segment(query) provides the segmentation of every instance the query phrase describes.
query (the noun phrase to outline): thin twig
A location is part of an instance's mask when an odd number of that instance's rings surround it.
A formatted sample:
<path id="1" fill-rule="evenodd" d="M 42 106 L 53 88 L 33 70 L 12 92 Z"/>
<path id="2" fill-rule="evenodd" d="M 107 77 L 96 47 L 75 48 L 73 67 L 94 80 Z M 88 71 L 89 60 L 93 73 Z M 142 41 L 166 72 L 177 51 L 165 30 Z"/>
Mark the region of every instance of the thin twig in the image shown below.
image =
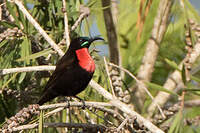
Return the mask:
<path id="1" fill-rule="evenodd" d="M 0 7 L 1 7 L 7 3 L 5 2 L 1 4 L 0 3 Z"/>
<path id="2" fill-rule="evenodd" d="M 57 108 L 51 111 L 46 114 L 45 113 L 45 117 L 49 117 L 50 116 L 63 110 L 64 109 L 66 108 L 64 107 L 61 107 Z"/>
<path id="3" fill-rule="evenodd" d="M 25 72 L 40 71 L 46 71 L 55 70 L 55 66 L 49 66 L 45 65 L 43 66 L 38 66 L 26 67 L 12 68 L 4 69 L 0 69 L 0 76 L 3 75 L 9 74 L 12 73 L 21 72 Z"/>
<path id="4" fill-rule="evenodd" d="M 44 123 L 44 127 L 61 127 L 76 128 L 91 128 L 102 131 L 109 130 L 107 129 L 112 130 L 107 127 L 102 125 L 95 124 L 83 123 Z M 13 131 L 17 131 L 36 128 L 38 127 L 38 124 L 34 123 L 35 124 L 24 125 L 14 128 L 13 127 Z"/>
<path id="5" fill-rule="evenodd" d="M 91 118 L 91 115 L 87 112 L 89 111 L 83 110 L 82 110 L 85 115 L 85 117 L 88 123 L 95 124 L 96 124 L 96 122 L 94 118 Z M 81 117 L 83 116 L 78 116 Z"/>
<path id="6" fill-rule="evenodd" d="M 98 109 L 99 108 L 106 106 L 110 107 L 113 106 L 109 103 L 101 102 L 85 102 L 85 105 L 88 109 L 90 107 L 94 107 Z M 43 105 L 39 107 L 40 110 L 53 109 L 53 108 L 66 107 L 69 105 L 65 102 L 66 103 L 60 103 L 47 105 Z M 70 102 L 70 107 L 82 107 L 83 103 L 82 105 L 82 102 Z"/>
<path id="7" fill-rule="evenodd" d="M 113 127 L 118 127 L 116 125 L 104 116 L 100 116 L 99 114 L 93 111 L 90 112 L 92 113 L 98 117 L 99 118 L 103 120 L 104 120 L 104 122 L 112 126 Z"/>
<path id="8" fill-rule="evenodd" d="M 11 2 L 13 1 L 19 8 L 30 22 L 38 31 L 45 39 L 51 46 L 56 52 L 58 52 L 59 55 L 62 56 L 64 55 L 64 53 L 57 45 L 48 35 L 41 27 L 37 22 L 30 14 L 26 9 L 22 3 L 22 1 L 16 0 L 9 0 L 7 1 Z"/>
<path id="9" fill-rule="evenodd" d="M 140 87 L 145 90 L 148 95 L 149 95 L 152 100 L 154 99 L 154 98 L 148 90 L 143 82 L 139 80 L 130 72 L 126 69 L 125 69 L 122 67 L 116 65 L 112 63 L 109 63 L 109 65 L 116 67 L 122 70 L 132 77 L 139 85 L 140 83 Z M 156 105 L 158 108 L 163 118 L 165 118 L 165 116 L 161 108 L 157 103 Z"/>
<path id="10" fill-rule="evenodd" d="M 85 5 L 80 5 L 79 12 L 80 12 L 80 16 L 79 17 L 71 28 L 71 31 L 75 30 L 76 26 L 77 28 L 78 26 L 81 22 L 82 20 L 88 16 L 89 16 L 90 12 L 90 9 L 89 8 L 84 6 Z"/>
<path id="11" fill-rule="evenodd" d="M 63 4 L 64 20 L 65 28 L 65 34 L 64 35 L 66 40 L 67 48 L 69 47 L 70 43 L 70 39 L 69 32 L 70 34 L 69 29 L 68 20 L 66 8 L 66 0 L 62 0 Z"/>
<path id="12" fill-rule="evenodd" d="M 89 8 L 82 5 L 80 5 L 80 9 L 78 10 L 80 10 L 80 14 L 78 18 L 75 22 L 71 28 L 70 32 L 71 31 L 72 31 L 76 29 L 79 25 L 83 19 L 85 19 L 88 15 L 89 17 L 90 11 L 90 9 Z M 63 39 L 57 44 L 59 45 L 63 43 L 64 43 L 64 39 Z"/>
<path id="13" fill-rule="evenodd" d="M 184 102 L 184 107 L 200 107 L 200 100 L 198 99 L 194 100 L 189 100 Z"/>
<path id="14" fill-rule="evenodd" d="M 108 65 L 106 60 L 104 56 L 103 60 L 104 58 L 105 67 L 108 78 L 110 85 L 113 96 L 116 97 L 113 87 L 112 82 L 110 76 L 109 70 L 108 69 Z"/>
<path id="15" fill-rule="evenodd" d="M 181 97 L 181 105 L 180 103 L 181 107 L 182 112 L 184 108 L 184 104 L 185 94 L 187 92 L 183 91 Z"/>
<path id="16" fill-rule="evenodd" d="M 116 132 L 120 132 L 122 129 L 127 123 L 130 118 L 128 116 L 118 127 L 116 130 L 118 131 Z"/>

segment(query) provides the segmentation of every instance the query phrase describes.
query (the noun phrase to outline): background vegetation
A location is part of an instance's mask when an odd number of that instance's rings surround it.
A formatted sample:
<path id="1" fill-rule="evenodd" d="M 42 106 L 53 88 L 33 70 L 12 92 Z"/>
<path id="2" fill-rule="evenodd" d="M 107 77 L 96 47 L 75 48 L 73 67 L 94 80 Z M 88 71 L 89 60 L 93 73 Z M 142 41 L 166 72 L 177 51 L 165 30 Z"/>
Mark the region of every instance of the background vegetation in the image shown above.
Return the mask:
<path id="1" fill-rule="evenodd" d="M 189 0 L 111 0 L 90 0 L 86 1 L 82 0 L 71 0 L 64 2 L 60 0 L 25 0 L 21 2 L 17 0 L 9 1 L 1 0 L 0 11 L 0 87 L 0 119 L 1 127 L 3 131 L 14 121 L 18 124 L 10 126 L 11 131 L 14 131 L 14 127 L 39 123 L 39 125 L 27 130 L 21 130 L 25 132 L 92 132 L 93 130 L 84 125 L 80 129 L 73 125 L 65 125 L 61 128 L 57 128 L 56 123 L 60 124 L 65 123 L 83 123 L 94 124 L 95 127 L 94 132 L 98 130 L 125 132 L 158 132 L 183 133 L 196 133 L 200 131 L 200 114 L 199 85 L 200 79 L 199 75 L 200 33 L 200 17 L 198 12 L 191 4 Z M 39 106 L 27 106 L 36 103 L 52 71 L 48 71 L 44 69 L 44 71 L 30 70 L 31 71 L 17 69 L 23 67 L 27 67 L 48 65 L 51 66 L 55 65 L 63 51 L 66 51 L 70 40 L 78 36 L 97 36 L 101 36 L 105 39 L 107 43 L 97 42 L 90 50 L 92 55 L 95 60 L 97 68 L 93 80 L 95 81 L 128 107 L 132 111 L 136 112 L 146 119 L 141 122 L 137 115 L 136 118 L 120 109 L 112 100 L 102 95 L 95 89 L 93 85 L 88 86 L 86 90 L 78 95 L 86 101 L 91 101 L 104 103 L 109 105 L 101 105 L 83 110 L 77 107 L 63 108 L 47 117 L 47 115 L 53 109 L 46 109 L 39 114 L 31 110 L 37 110 Z M 31 15 L 39 24 L 52 40 L 52 44 L 48 41 L 34 23 L 30 21 L 25 14 L 19 3 L 25 7 Z M 29 116 L 23 116 L 24 120 L 15 121 L 19 116 L 15 115 L 25 106 L 29 111 L 24 110 L 20 113 L 28 112 Z M 145 126 L 146 120 L 156 126 L 160 130 L 155 130 Z M 63 97 L 54 99 L 46 105 L 63 101 Z M 136 81 L 123 70 L 124 68 L 137 77 Z M 54 44 L 57 44 L 62 51 L 55 50 Z M 114 67 L 110 62 L 118 66 L 123 67 L 121 69 Z M 17 68 L 15 72 L 11 72 L 12 68 Z M 153 96 L 146 93 L 147 89 Z M 108 63 L 108 72 L 106 68 L 105 69 Z M 62 7 L 65 2 L 66 6 Z M 8 119 L 13 116 L 13 119 Z"/>

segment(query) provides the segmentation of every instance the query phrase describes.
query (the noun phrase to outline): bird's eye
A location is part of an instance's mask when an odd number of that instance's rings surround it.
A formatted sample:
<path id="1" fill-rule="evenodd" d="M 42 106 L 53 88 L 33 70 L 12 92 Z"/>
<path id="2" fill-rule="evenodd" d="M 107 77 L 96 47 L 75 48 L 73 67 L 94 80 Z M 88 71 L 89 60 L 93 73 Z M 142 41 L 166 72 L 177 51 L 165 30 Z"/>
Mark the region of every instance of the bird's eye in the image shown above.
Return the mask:
<path id="1" fill-rule="evenodd" d="M 80 45 L 82 46 L 82 47 L 88 44 L 90 42 L 86 41 Z"/>

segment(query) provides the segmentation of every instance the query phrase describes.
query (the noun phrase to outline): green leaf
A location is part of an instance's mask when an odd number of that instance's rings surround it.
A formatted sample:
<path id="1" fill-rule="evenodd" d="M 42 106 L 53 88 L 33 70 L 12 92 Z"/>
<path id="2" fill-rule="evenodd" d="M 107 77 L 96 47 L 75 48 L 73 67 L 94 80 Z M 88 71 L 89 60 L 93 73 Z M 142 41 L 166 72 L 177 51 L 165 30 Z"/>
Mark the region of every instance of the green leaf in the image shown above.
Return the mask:
<path id="1" fill-rule="evenodd" d="M 196 77 L 191 75 L 191 77 L 190 75 L 191 79 L 197 82 L 200 82 L 200 79 Z"/>
<path id="2" fill-rule="evenodd" d="M 30 42 L 27 37 L 26 35 L 24 38 L 23 36 L 23 41 L 21 45 L 21 58 L 27 58 L 25 57 L 29 56 L 30 52 Z M 26 62 L 28 64 L 30 64 L 30 60 L 27 59 Z"/>
<path id="3" fill-rule="evenodd" d="M 64 122 L 65 123 L 67 119 L 67 108 L 63 110 L 62 113 L 62 122 Z"/>
<path id="4" fill-rule="evenodd" d="M 90 1 L 87 3 L 87 7 L 91 7 L 98 1 L 95 0 L 94 1 Z"/>
<path id="5" fill-rule="evenodd" d="M 182 116 L 182 112 L 180 111 L 179 111 L 176 116 L 172 124 L 171 125 L 171 126 L 168 133 L 181 133 L 181 128 L 184 128 L 182 127 L 183 123 L 181 122 L 183 122 L 182 118 L 183 120 Z"/>
<path id="6" fill-rule="evenodd" d="M 18 84 L 22 83 L 22 82 L 24 79 L 26 75 L 26 72 L 25 72 L 21 73 L 18 83 L 20 83 Z"/>
<path id="7" fill-rule="evenodd" d="M 1 41 L 0 44 L 0 48 L 4 46 L 8 41 L 9 40 L 4 39 L 6 40 Z"/>
<path id="8" fill-rule="evenodd" d="M 51 49 L 51 48 L 47 49 L 46 49 L 42 51 L 32 54 L 28 56 L 26 56 L 22 58 L 15 60 L 18 61 L 23 61 L 37 58 L 43 56 L 47 55 L 53 52 Z"/>
<path id="9" fill-rule="evenodd" d="M 20 27 L 19 19 L 17 15 L 15 6 L 11 5 L 10 2 L 7 1 L 6 4 L 7 8 L 9 12 L 12 16 L 14 19 L 17 26 Z"/>
<path id="10" fill-rule="evenodd" d="M 0 21 L 0 25 L 3 25 L 4 27 L 11 28 L 17 27 L 17 25 L 13 23 L 6 21 Z"/>
<path id="11" fill-rule="evenodd" d="M 172 94 L 176 96 L 178 96 L 178 94 L 176 94 L 176 93 L 161 86 L 157 84 L 148 82 L 145 82 L 145 83 L 149 88 L 159 90 L 157 91 L 162 91 L 166 92 L 170 94 Z"/>
<path id="12" fill-rule="evenodd" d="M 25 21 L 24 15 L 17 6 L 17 14 L 20 16 L 18 18 L 23 26 L 25 31 L 27 31 L 27 27 Z"/>
<path id="13" fill-rule="evenodd" d="M 184 92 L 182 91 L 187 91 L 189 95 L 190 92 L 191 93 L 195 95 L 200 96 L 200 89 L 190 88 L 184 88 L 180 90 L 180 93 Z"/>
<path id="14" fill-rule="evenodd" d="M 2 89 L 6 87 L 11 81 L 15 79 L 18 73 L 15 73 L 11 78 L 10 77 L 8 81 L 6 81 L 6 84 L 5 82 L 1 88 L 2 88 Z"/>
<path id="15" fill-rule="evenodd" d="M 186 76 L 185 65 L 183 64 L 181 73 L 182 77 L 182 80 L 185 85 L 186 83 Z"/>
<path id="16" fill-rule="evenodd" d="M 182 91 L 200 91 L 200 89 L 196 89 L 188 88 L 183 88 Z"/>
<path id="17" fill-rule="evenodd" d="M 190 16 L 194 16 L 195 19 L 200 20 L 200 16 L 199 15 L 198 10 L 195 9 L 189 0 L 184 0 L 184 3 L 187 8 L 186 7 L 189 17 L 187 18 L 191 19 L 192 17 Z"/>
<path id="18" fill-rule="evenodd" d="M 43 133 L 43 126 L 44 122 L 43 124 L 44 120 L 44 113 L 42 109 L 40 112 L 39 124 L 39 128 L 38 126 L 39 130 L 39 133 Z"/>
<path id="19" fill-rule="evenodd" d="M 169 65 L 175 69 L 179 71 L 181 71 L 178 66 L 174 61 L 170 61 L 169 59 L 165 58 L 165 62 Z"/>

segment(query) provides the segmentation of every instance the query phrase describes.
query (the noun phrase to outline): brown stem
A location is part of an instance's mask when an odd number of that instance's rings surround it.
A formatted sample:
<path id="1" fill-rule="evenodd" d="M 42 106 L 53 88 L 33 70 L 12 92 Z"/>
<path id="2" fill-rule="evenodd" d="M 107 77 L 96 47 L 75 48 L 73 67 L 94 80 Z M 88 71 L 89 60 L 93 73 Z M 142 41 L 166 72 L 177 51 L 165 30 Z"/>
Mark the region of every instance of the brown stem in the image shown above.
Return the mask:
<path id="1" fill-rule="evenodd" d="M 115 26 L 114 24 L 112 15 L 111 10 L 110 8 L 107 8 L 103 10 L 105 24 L 107 33 L 109 48 L 110 56 L 110 60 L 111 62 L 116 64 L 119 65 L 120 63 L 120 58 L 118 44 L 117 34 L 116 31 Z M 111 6 L 110 1 L 111 0 L 102 0 L 102 5 L 103 7 L 107 7 Z"/>

